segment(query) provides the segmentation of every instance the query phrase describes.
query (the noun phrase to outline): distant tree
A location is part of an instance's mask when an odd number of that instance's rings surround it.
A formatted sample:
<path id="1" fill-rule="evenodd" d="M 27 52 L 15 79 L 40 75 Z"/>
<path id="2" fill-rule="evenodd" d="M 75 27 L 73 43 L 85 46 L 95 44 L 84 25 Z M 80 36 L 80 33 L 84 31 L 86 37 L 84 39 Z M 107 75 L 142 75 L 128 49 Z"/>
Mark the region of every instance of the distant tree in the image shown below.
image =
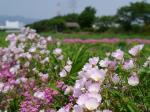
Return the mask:
<path id="1" fill-rule="evenodd" d="M 132 24 L 134 23 L 138 23 L 136 24 L 140 23 L 144 25 L 144 24 L 147 25 L 145 24 L 150 24 L 150 4 L 144 1 L 140 2 L 131 3 L 129 6 L 124 6 L 120 8 L 117 12 L 117 20 L 120 25 L 124 28 L 124 30 L 128 31 L 132 29 Z"/>
<path id="2" fill-rule="evenodd" d="M 83 28 L 90 28 L 92 25 L 94 21 L 96 12 L 95 8 L 93 8 L 89 6 L 87 7 L 83 10 L 84 11 L 80 13 L 82 14 L 79 15 L 78 21 L 82 29 Z"/>
<path id="3" fill-rule="evenodd" d="M 121 7 L 118 11 L 117 14 L 116 18 L 117 16 L 117 22 L 123 27 L 125 31 L 127 31 L 131 30 L 132 27 L 131 24 L 133 20 L 132 15 L 131 8 L 128 6 L 123 6 L 125 7 Z"/>
<path id="4" fill-rule="evenodd" d="M 68 14 L 64 16 L 63 15 L 64 20 L 68 22 L 78 22 L 78 20 L 79 14 L 75 13 L 70 13 L 72 14 Z"/>
<path id="5" fill-rule="evenodd" d="M 62 31 L 65 27 L 65 20 L 61 17 L 54 17 L 54 18 L 46 20 L 39 21 L 29 25 L 26 25 L 32 28 L 37 30 L 39 32 L 56 31 Z"/>
<path id="6" fill-rule="evenodd" d="M 146 24 L 150 24 L 150 3 L 144 2 L 145 1 L 141 2 L 131 3 L 130 8 L 131 6 L 132 16 L 134 20 L 135 21 L 139 22 L 137 21 L 143 21 L 145 25 Z"/>
<path id="7" fill-rule="evenodd" d="M 107 31 L 107 30 L 115 25 L 115 17 L 113 16 L 100 16 L 102 17 L 98 17 L 95 19 L 95 23 L 94 23 L 97 28 L 98 26 L 98 29 L 97 30 L 102 32 Z"/>

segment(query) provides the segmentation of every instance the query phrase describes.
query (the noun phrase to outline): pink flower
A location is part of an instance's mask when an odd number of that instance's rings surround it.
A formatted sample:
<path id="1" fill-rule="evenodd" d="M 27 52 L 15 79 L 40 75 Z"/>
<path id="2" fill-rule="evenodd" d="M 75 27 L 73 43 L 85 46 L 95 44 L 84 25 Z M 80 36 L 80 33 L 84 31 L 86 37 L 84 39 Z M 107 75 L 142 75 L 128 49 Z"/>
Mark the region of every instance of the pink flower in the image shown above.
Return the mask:
<path id="1" fill-rule="evenodd" d="M 42 81 L 46 81 L 48 78 L 48 74 L 39 73 L 39 77 L 40 76 Z"/>
<path id="2" fill-rule="evenodd" d="M 83 108 L 81 106 L 77 105 L 76 104 L 73 108 L 73 112 L 84 112 Z"/>
<path id="3" fill-rule="evenodd" d="M 109 62 L 108 58 L 104 58 L 106 59 L 100 61 L 99 64 L 101 67 L 108 67 L 109 63 Z"/>
<path id="4" fill-rule="evenodd" d="M 59 74 L 60 77 L 66 77 L 67 76 L 67 72 L 63 69 Z"/>
<path id="5" fill-rule="evenodd" d="M 71 86 L 67 86 L 66 90 L 65 88 L 65 93 L 63 94 L 67 95 L 65 94 L 69 94 L 73 91 L 73 87 Z"/>
<path id="6" fill-rule="evenodd" d="M 124 69 L 127 70 L 132 69 L 134 67 L 134 63 L 133 60 L 128 60 L 130 61 L 125 62 L 123 66 Z"/>
<path id="7" fill-rule="evenodd" d="M 89 59 L 89 63 L 92 65 L 96 65 L 98 63 L 99 59 L 99 57 L 94 57 Z"/>
<path id="8" fill-rule="evenodd" d="M 67 65 L 63 68 L 68 72 L 70 72 L 72 67 L 71 65 Z"/>
<path id="9" fill-rule="evenodd" d="M 144 45 L 139 45 L 135 46 L 129 50 L 129 54 L 134 55 L 132 56 L 137 56 L 142 49 L 143 49 Z"/>
<path id="10" fill-rule="evenodd" d="M 58 48 L 56 48 L 53 52 L 53 54 L 57 55 L 55 56 L 61 55 L 62 51 L 62 49 Z"/>
<path id="11" fill-rule="evenodd" d="M 41 99 L 45 99 L 45 93 L 43 92 L 38 91 L 34 93 L 34 96 L 37 98 Z"/>
<path id="12" fill-rule="evenodd" d="M 80 95 L 77 101 L 77 104 L 82 107 L 86 108 L 91 111 L 92 110 L 98 109 L 97 108 L 100 104 L 102 99 L 100 94 L 92 93 L 84 93 L 86 94 L 82 94 L 81 97 Z"/>
<path id="13" fill-rule="evenodd" d="M 119 74 L 115 74 L 112 78 L 113 83 L 115 83 L 115 84 L 119 82 L 120 80 L 119 76 L 117 75 Z"/>
<path id="14" fill-rule="evenodd" d="M 88 86 L 88 91 L 91 93 L 98 93 L 100 90 L 100 84 L 98 83 L 94 83 Z"/>
<path id="15" fill-rule="evenodd" d="M 118 60 L 122 60 L 124 55 L 124 52 L 119 49 L 117 50 L 116 51 L 112 53 L 112 57 L 116 58 Z"/>
<path id="16" fill-rule="evenodd" d="M 89 98 L 85 103 L 85 107 L 89 110 L 91 111 L 97 109 L 100 104 L 99 103 L 95 98 Z"/>
<path id="17" fill-rule="evenodd" d="M 104 109 L 106 110 L 103 110 L 103 112 L 112 112 L 112 111 L 108 109 Z"/>
<path id="18" fill-rule="evenodd" d="M 102 82 L 104 80 L 105 76 L 105 71 L 102 69 L 100 70 L 96 68 L 92 68 L 94 69 L 89 70 L 87 73 L 91 79 L 92 79 L 97 82 L 98 81 Z"/>
<path id="19" fill-rule="evenodd" d="M 132 86 L 135 86 L 139 84 L 139 79 L 137 75 L 135 74 L 134 74 L 128 78 L 128 84 Z"/>

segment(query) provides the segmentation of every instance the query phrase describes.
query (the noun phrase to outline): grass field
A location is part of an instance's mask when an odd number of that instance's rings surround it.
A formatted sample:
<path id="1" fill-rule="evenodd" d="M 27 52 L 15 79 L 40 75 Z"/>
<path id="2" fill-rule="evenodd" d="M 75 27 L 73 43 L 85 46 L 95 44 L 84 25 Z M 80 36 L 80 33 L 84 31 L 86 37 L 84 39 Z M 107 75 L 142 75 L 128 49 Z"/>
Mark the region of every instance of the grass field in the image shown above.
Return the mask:
<path id="1" fill-rule="evenodd" d="M 64 90 L 59 90 L 56 86 L 56 81 L 63 81 L 66 85 L 73 86 L 78 78 L 78 72 L 82 70 L 83 66 L 88 62 L 89 58 L 94 57 L 99 57 L 100 61 L 107 57 L 106 54 L 114 52 L 117 49 L 121 49 L 124 53 L 124 59 L 121 61 L 131 59 L 135 61 L 134 65 L 135 67 L 130 71 L 126 71 L 122 69 L 123 63 L 120 61 L 116 60 L 111 56 L 108 56 L 109 59 L 117 62 L 116 69 L 113 69 L 108 67 L 105 71 L 109 70 L 108 74 L 103 85 L 98 84 L 102 86 L 102 92 L 97 94 L 101 94 L 103 99 L 101 105 L 100 103 L 99 109 L 109 109 L 115 112 L 150 112 L 150 90 L 149 86 L 150 82 L 150 71 L 149 67 L 145 68 L 144 69 L 143 64 L 146 60 L 149 55 L 150 57 L 150 45 L 146 45 L 141 52 L 137 57 L 131 56 L 127 51 L 135 45 L 135 42 L 130 44 L 122 42 L 115 44 L 80 44 L 53 43 L 49 43 L 44 50 L 46 51 L 50 51 L 50 53 L 46 53 L 44 54 L 40 52 L 43 48 L 41 49 L 37 47 L 42 40 L 38 39 L 33 40 L 28 40 L 28 38 L 25 42 L 21 43 L 20 41 L 21 45 L 25 45 L 23 54 L 19 53 L 24 56 L 24 52 L 30 52 L 29 58 L 23 57 L 16 59 L 18 56 L 18 52 L 11 53 L 15 56 L 11 58 L 15 61 L 14 62 L 19 60 L 21 68 L 16 72 L 15 77 L 11 77 L 15 80 L 19 80 L 17 79 L 20 78 L 20 74 L 27 78 L 28 82 L 26 84 L 22 83 L 18 85 L 11 91 L 5 94 L 0 94 L 0 111 L 1 109 L 5 110 L 6 108 L 11 112 L 19 112 L 19 109 L 27 109 L 32 108 L 40 106 L 36 112 L 39 112 L 39 110 L 53 108 L 54 110 L 58 110 L 69 102 L 70 94 L 64 94 Z M 46 36 L 52 35 L 52 37 L 61 39 L 68 38 L 80 38 L 84 39 L 89 38 L 103 38 L 105 37 L 110 38 L 112 37 L 127 38 L 130 36 L 134 38 L 140 37 L 137 35 L 121 35 L 101 34 L 103 35 L 97 34 L 85 34 L 87 35 L 79 34 L 68 34 L 56 33 L 58 34 L 50 33 L 40 33 Z M 51 103 L 42 103 L 46 100 L 36 99 L 35 94 L 36 90 L 45 90 L 45 88 L 51 88 L 57 90 L 58 94 L 52 99 L 55 100 Z M 132 74 L 131 72 L 137 72 L 140 81 L 138 85 L 134 87 L 129 85 L 127 81 L 129 76 Z M 73 62 L 71 66 L 71 70 L 66 77 L 60 77 L 60 72 L 66 64 L 68 57 Z M 6 33 L 0 31 L 0 47 L 4 47 L 7 48 L 8 43 L 5 41 Z M 115 73 L 119 74 L 120 79 L 120 83 L 116 84 L 111 82 L 110 75 L 113 75 Z M 48 79 L 43 81 L 39 76 L 39 72 L 41 73 L 48 73 Z M 62 53 L 58 55 L 54 55 L 54 50 L 59 47 L 62 51 Z M 4 75 L 2 80 L 0 79 L 3 83 L 9 84 L 9 82 Z M 60 60 L 56 57 L 61 55 L 64 55 L 64 59 Z M 31 88 L 33 79 L 35 81 L 35 89 Z M 6 57 L 9 57 L 9 53 L 5 48 Z M 48 62 L 43 63 L 43 59 L 49 58 Z M 100 69 L 106 69 L 98 65 L 91 66 L 93 67 L 97 66 Z M 100 83 L 94 80 L 88 79 L 92 81 L 92 83 Z M 76 99 L 72 99 L 74 100 L 70 103 L 76 104 Z M 28 98 L 28 92 L 32 95 Z M 143 38 L 149 38 L 144 36 L 139 36 Z M 38 71 L 38 72 L 34 71 L 35 67 Z M 4 72 L 0 68 L 0 72 Z M 34 52 L 34 47 L 37 49 Z M 38 101 L 42 102 L 40 105 Z M 12 67 L 16 67 L 13 64 Z M 8 71 L 3 73 L 9 73 Z M 25 74 L 21 73 L 25 71 Z M 0 74 L 1 77 L 4 74 Z M 56 112 L 62 112 L 61 110 Z M 29 112 L 27 111 L 21 111 L 24 112 Z M 30 86 L 30 81 L 31 81 L 31 85 Z M 11 52 L 14 50 L 13 48 Z M 64 111 L 69 112 L 71 111 Z M 10 68 L 7 69 L 10 70 Z"/>
<path id="2" fill-rule="evenodd" d="M 99 33 L 69 33 L 71 34 L 67 33 L 58 33 L 48 32 L 44 32 L 46 33 L 41 33 L 41 35 L 48 36 L 50 35 L 54 37 L 55 38 L 63 39 L 64 38 L 79 38 L 83 39 L 92 38 L 92 39 L 95 38 L 93 39 L 106 38 L 119 38 L 123 39 L 130 38 L 139 38 L 150 39 L 150 35 L 146 35 L 134 34 L 120 34 L 106 33 L 101 33 L 103 34 Z"/>
<path id="3" fill-rule="evenodd" d="M 6 43 L 5 39 L 7 35 L 5 32 L 0 31 L 0 46 L 2 47 L 7 45 L 7 41 Z"/>

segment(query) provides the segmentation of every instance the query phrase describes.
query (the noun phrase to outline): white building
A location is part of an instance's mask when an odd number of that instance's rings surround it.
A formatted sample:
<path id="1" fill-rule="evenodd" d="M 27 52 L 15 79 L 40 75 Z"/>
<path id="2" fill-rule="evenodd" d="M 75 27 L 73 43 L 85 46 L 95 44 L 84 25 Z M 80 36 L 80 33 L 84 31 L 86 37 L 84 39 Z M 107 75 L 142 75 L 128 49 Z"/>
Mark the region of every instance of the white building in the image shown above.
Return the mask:
<path id="1" fill-rule="evenodd" d="M 18 21 L 6 21 L 4 26 L 0 26 L 0 30 L 4 30 L 9 33 L 14 32 L 20 32 L 20 29 L 24 26 L 23 23 L 22 23 Z"/>

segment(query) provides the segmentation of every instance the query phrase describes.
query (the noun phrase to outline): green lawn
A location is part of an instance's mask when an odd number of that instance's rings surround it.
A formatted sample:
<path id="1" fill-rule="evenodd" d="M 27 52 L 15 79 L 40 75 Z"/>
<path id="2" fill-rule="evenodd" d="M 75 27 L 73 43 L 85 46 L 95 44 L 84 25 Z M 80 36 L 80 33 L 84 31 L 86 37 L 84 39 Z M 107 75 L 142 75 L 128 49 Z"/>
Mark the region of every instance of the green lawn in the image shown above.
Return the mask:
<path id="1" fill-rule="evenodd" d="M 46 36 L 47 36 L 51 35 L 52 37 L 61 39 L 66 38 L 79 38 L 83 39 L 92 38 L 123 38 L 121 39 L 130 38 L 141 38 L 150 39 L 150 35 L 135 34 L 122 34 L 108 33 L 101 33 L 103 34 L 99 33 L 88 33 L 90 34 L 82 33 L 60 33 L 48 32 L 44 32 L 39 34 Z"/>
<path id="2" fill-rule="evenodd" d="M 7 35 L 5 32 L 0 31 L 0 46 L 3 47 L 7 45 L 7 41 L 6 43 L 5 39 Z"/>

